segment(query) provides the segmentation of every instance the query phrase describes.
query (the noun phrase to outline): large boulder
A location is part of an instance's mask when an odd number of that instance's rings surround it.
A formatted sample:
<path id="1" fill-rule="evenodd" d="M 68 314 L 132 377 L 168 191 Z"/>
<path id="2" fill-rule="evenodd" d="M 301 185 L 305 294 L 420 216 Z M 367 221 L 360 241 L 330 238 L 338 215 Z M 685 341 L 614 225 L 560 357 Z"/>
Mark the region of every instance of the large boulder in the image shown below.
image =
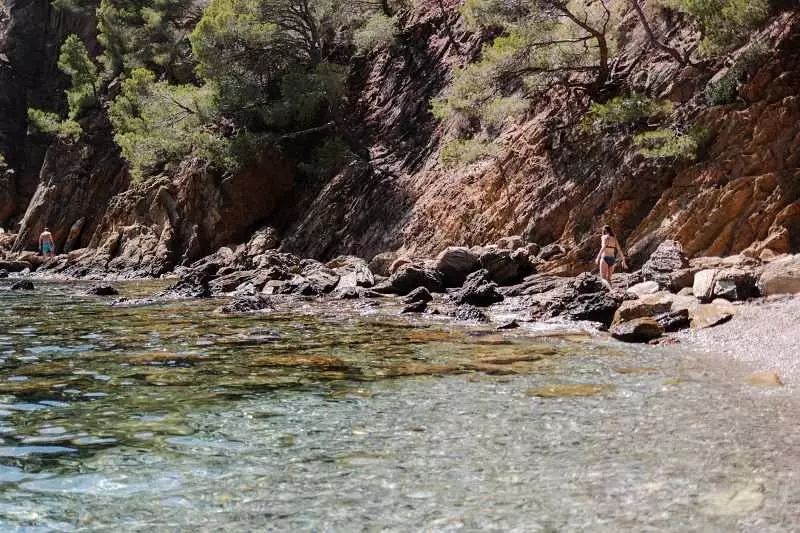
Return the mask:
<path id="1" fill-rule="evenodd" d="M 305 259 L 301 261 L 301 274 L 307 281 L 311 288 L 311 294 L 316 295 L 326 294 L 332 292 L 336 287 L 340 280 L 340 275 L 332 269 L 313 259 Z M 311 295 L 306 293 L 303 295 Z"/>
<path id="2" fill-rule="evenodd" d="M 612 326 L 609 330 L 613 337 L 624 342 L 648 342 L 661 336 L 664 332 L 664 327 L 651 317 L 642 317 L 618 324 Z"/>
<path id="3" fill-rule="evenodd" d="M 491 247 L 485 250 L 481 255 L 479 259 L 480 268 L 487 270 L 489 278 L 493 281 L 501 285 L 511 285 L 523 279 L 526 275 L 532 272 L 525 272 L 525 267 L 530 268 L 530 264 L 529 260 L 525 263 L 527 259 L 527 255 L 523 258 L 521 254 L 517 254 L 509 250 L 504 250 Z"/>
<path id="4" fill-rule="evenodd" d="M 394 263 L 397 258 L 397 254 L 394 252 L 384 252 L 374 256 L 368 265 L 370 270 L 373 274 L 385 277 L 390 276 L 389 267 Z"/>
<path id="5" fill-rule="evenodd" d="M 337 285 L 337 289 L 342 289 L 346 287 L 362 287 L 367 288 L 372 287 L 375 283 L 374 275 L 371 271 L 367 262 L 363 259 L 353 256 L 340 256 L 326 263 L 326 267 L 333 270 L 340 278 Z"/>
<path id="6" fill-rule="evenodd" d="M 457 287 L 462 285 L 469 274 L 476 270 L 479 264 L 479 257 L 466 247 L 448 247 L 437 256 L 436 261 L 436 269 L 442 273 L 445 287 Z"/>
<path id="7" fill-rule="evenodd" d="M 468 304 L 457 306 L 455 313 L 455 317 L 457 320 L 471 322 L 480 322 L 482 323 L 489 322 L 489 318 L 478 308 Z"/>
<path id="8" fill-rule="evenodd" d="M 565 246 L 555 243 L 543 247 L 539 250 L 538 258 L 544 261 L 548 261 L 562 256 L 566 254 L 568 250 Z"/>
<path id="9" fill-rule="evenodd" d="M 430 302 L 433 298 L 429 291 L 424 287 L 418 287 L 412 291 L 405 297 L 403 301 L 407 304 L 411 304 L 421 302 L 426 303 Z"/>
<path id="10" fill-rule="evenodd" d="M 470 304 L 475 306 L 484 307 L 501 301 L 505 298 L 498 292 L 496 283 L 490 281 L 488 270 L 482 269 L 469 275 L 464 283 L 462 288 L 452 294 L 456 304 Z"/>
<path id="11" fill-rule="evenodd" d="M 738 269 L 707 269 L 699 272 L 694 276 L 693 293 L 701 302 L 709 302 L 717 298 L 723 298 L 730 301 L 743 300 L 760 295 L 756 283 L 756 276 L 751 272 Z"/>
<path id="12" fill-rule="evenodd" d="M 389 279 L 389 284 L 394 292 L 402 296 L 405 296 L 417 287 L 424 287 L 431 292 L 441 292 L 444 290 L 443 277 L 441 273 L 425 265 L 409 263 L 401 266 Z"/>
<path id="13" fill-rule="evenodd" d="M 658 283 L 654 281 L 648 281 L 639 283 L 629 287 L 627 290 L 627 292 L 634 294 L 638 297 L 641 297 L 659 292 L 660 288 Z"/>
<path id="14" fill-rule="evenodd" d="M 516 235 L 514 236 L 504 237 L 497 241 L 496 248 L 502 249 L 515 250 L 521 248 L 523 248 L 526 244 L 525 240 L 520 236 Z"/>
<path id="15" fill-rule="evenodd" d="M 670 293 L 662 291 L 651 295 L 647 295 L 639 299 L 625 301 L 619 307 L 615 313 L 613 321 L 615 325 L 645 317 L 652 317 L 671 312 L 673 304 L 675 300 L 674 296 Z"/>
<path id="16" fill-rule="evenodd" d="M 761 273 L 757 283 L 757 287 L 762 295 L 767 296 L 781 294 L 789 294 L 800 293 L 800 255 L 795 255 L 772 261 L 766 265 Z"/>
<path id="17" fill-rule="evenodd" d="M 9 272 L 21 272 L 26 269 L 31 269 L 32 266 L 30 262 L 14 260 L 16 261 L 4 261 L 0 260 L 0 268 Z"/>
<path id="18" fill-rule="evenodd" d="M 607 328 L 611 323 L 615 313 L 624 300 L 624 295 L 618 292 L 599 292 L 595 293 L 580 294 L 573 300 L 568 303 L 566 307 L 566 316 L 572 320 L 598 322 Z"/>
<path id="19" fill-rule="evenodd" d="M 641 270 L 644 281 L 656 281 L 662 289 L 666 289 L 670 287 L 671 283 L 671 274 L 677 271 L 689 267 L 689 262 L 679 242 L 671 240 L 667 240 L 662 242 L 645 263 Z"/>

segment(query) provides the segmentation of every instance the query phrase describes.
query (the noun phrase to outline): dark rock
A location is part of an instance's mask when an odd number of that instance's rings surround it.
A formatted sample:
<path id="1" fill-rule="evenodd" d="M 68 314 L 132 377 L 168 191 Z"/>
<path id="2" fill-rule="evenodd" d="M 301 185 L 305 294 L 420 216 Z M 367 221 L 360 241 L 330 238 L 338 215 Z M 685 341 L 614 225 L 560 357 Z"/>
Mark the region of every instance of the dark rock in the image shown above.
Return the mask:
<path id="1" fill-rule="evenodd" d="M 316 295 L 330 293 L 337 285 L 340 279 L 339 274 L 317 261 L 310 259 L 306 259 L 301 262 L 301 270 L 302 274 L 306 279 L 310 287 L 311 292 Z"/>
<path id="2" fill-rule="evenodd" d="M 34 290 L 34 284 L 29 280 L 21 280 L 12 284 L 10 287 L 11 290 Z"/>
<path id="3" fill-rule="evenodd" d="M 520 236 L 516 235 L 502 238 L 496 244 L 499 249 L 503 249 L 514 250 L 521 248 L 525 246 L 525 240 Z"/>
<path id="4" fill-rule="evenodd" d="M 582 273 L 576 277 L 572 284 L 578 294 L 588 294 L 608 291 L 608 287 L 604 282 L 600 276 L 588 273 Z"/>
<path id="5" fill-rule="evenodd" d="M 527 253 L 522 249 L 513 251 L 494 248 L 487 248 L 481 255 L 479 259 L 480 267 L 488 271 L 489 278 L 500 285 L 511 285 L 520 281 L 526 276 L 535 272 L 535 266 L 531 261 Z"/>
<path id="6" fill-rule="evenodd" d="M 0 269 L 0 278 L 8 278 L 9 274 L 9 272 L 8 271 L 4 269 Z"/>
<path id="7" fill-rule="evenodd" d="M 689 328 L 690 322 L 689 310 L 684 308 L 676 311 L 670 312 L 655 316 L 654 319 L 663 327 L 665 332 L 674 332 Z"/>
<path id="8" fill-rule="evenodd" d="M 442 274 L 426 266 L 417 264 L 406 264 L 402 266 L 390 277 L 389 282 L 394 292 L 402 296 L 406 295 L 418 287 L 424 287 L 431 292 L 442 292 L 444 288 L 442 278 Z"/>
<path id="9" fill-rule="evenodd" d="M 212 294 L 208 284 L 214 277 L 203 270 L 196 270 L 192 269 L 187 272 L 175 283 L 163 291 L 159 292 L 156 296 L 158 298 L 210 298 Z"/>
<path id="10" fill-rule="evenodd" d="M 662 289 L 668 289 L 672 285 L 671 274 L 689 266 L 689 262 L 680 243 L 672 240 L 667 240 L 661 243 L 642 267 L 641 272 L 644 281 L 656 281 Z"/>
<path id="11" fill-rule="evenodd" d="M 569 278 L 554 276 L 534 274 L 534 275 L 527 277 L 519 284 L 509 287 L 498 289 L 502 294 L 507 297 L 535 295 L 549 292 L 570 282 Z"/>
<path id="12" fill-rule="evenodd" d="M 466 304 L 457 307 L 455 314 L 455 318 L 460 321 L 479 322 L 484 323 L 489 322 L 489 318 L 478 308 L 472 305 Z"/>
<path id="13" fill-rule="evenodd" d="M 482 307 L 485 307 L 503 300 L 503 295 L 498 292 L 497 285 L 489 280 L 489 274 L 487 270 L 483 269 L 469 275 L 464 283 L 463 287 L 453 294 L 453 298 L 457 304 L 469 304 Z"/>
<path id="14" fill-rule="evenodd" d="M 596 293 L 580 294 L 573 300 L 568 303 L 566 307 L 566 314 L 571 320 L 599 322 L 606 328 L 611 324 L 615 313 L 624 300 L 624 296 L 620 293 L 602 292 Z"/>
<path id="15" fill-rule="evenodd" d="M 251 281 L 255 274 L 253 271 L 234 271 L 223 274 L 224 270 L 220 269 L 220 276 L 209 282 L 209 287 L 213 294 L 223 294 L 231 292 L 243 284 Z"/>
<path id="16" fill-rule="evenodd" d="M 664 329 L 656 320 L 650 317 L 643 317 L 615 325 L 609 330 L 613 337 L 624 342 L 637 342 L 646 343 L 663 335 Z"/>
<path id="17" fill-rule="evenodd" d="M 554 243 L 544 247 L 540 250 L 538 255 L 539 259 L 544 261 L 548 261 L 564 255 L 568 252 L 566 247 L 559 244 Z"/>
<path id="18" fill-rule="evenodd" d="M 420 300 L 409 304 L 403 308 L 402 313 L 406 314 L 411 313 L 421 313 L 425 311 L 427 307 L 427 301 Z"/>
<path id="19" fill-rule="evenodd" d="M 465 247 L 448 247 L 437 256 L 436 263 L 436 269 L 442 273 L 445 287 L 457 287 L 462 285 L 469 274 L 476 270 L 479 264 L 479 260 L 478 256 Z"/>
<path id="20" fill-rule="evenodd" d="M 507 330 L 516 329 L 520 327 L 519 323 L 515 320 L 512 319 L 511 321 L 505 322 L 497 326 L 496 330 Z"/>
<path id="21" fill-rule="evenodd" d="M 119 294 L 119 291 L 114 287 L 110 285 L 106 284 L 99 284 L 91 286 L 87 291 L 87 294 L 91 295 L 102 296 L 114 296 Z"/>
<path id="22" fill-rule="evenodd" d="M 265 295 L 257 294 L 259 295 L 252 295 L 237 297 L 233 301 L 218 308 L 217 311 L 224 314 L 246 313 L 265 310 L 273 310 L 275 309 L 271 298 Z"/>
<path id="23" fill-rule="evenodd" d="M 24 271 L 26 269 L 31 269 L 32 267 L 31 263 L 24 261 L 0 261 L 0 269 L 4 270 L 8 272 L 12 272 L 16 273 Z"/>
<path id="24" fill-rule="evenodd" d="M 393 294 L 395 293 L 395 289 L 391 282 L 387 279 L 388 280 L 381 281 L 377 283 L 370 289 L 374 292 L 382 295 Z"/>
<path id="25" fill-rule="evenodd" d="M 404 299 L 404 303 L 408 304 L 412 304 L 418 302 L 430 302 L 433 298 L 429 291 L 424 287 L 418 287 L 408 294 Z"/>

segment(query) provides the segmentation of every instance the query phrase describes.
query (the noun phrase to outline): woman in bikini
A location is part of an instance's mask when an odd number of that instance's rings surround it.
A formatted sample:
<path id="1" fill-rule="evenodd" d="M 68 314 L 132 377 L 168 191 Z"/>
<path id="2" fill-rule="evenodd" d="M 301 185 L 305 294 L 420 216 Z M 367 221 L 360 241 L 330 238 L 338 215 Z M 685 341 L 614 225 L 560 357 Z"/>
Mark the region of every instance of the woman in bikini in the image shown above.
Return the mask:
<path id="1" fill-rule="evenodd" d="M 615 266 L 619 257 L 622 267 L 627 268 L 625 257 L 619 244 L 610 226 L 605 224 L 602 234 L 600 250 L 597 257 L 597 261 L 599 266 L 601 277 L 610 284 L 612 276 L 614 272 Z"/>

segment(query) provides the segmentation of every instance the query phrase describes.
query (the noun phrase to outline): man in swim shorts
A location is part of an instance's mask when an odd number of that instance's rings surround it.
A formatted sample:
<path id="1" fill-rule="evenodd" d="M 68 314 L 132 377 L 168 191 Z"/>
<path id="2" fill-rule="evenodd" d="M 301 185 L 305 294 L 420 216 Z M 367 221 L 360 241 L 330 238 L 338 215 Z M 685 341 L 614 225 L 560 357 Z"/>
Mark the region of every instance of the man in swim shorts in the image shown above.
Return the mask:
<path id="1" fill-rule="evenodd" d="M 54 257 L 55 253 L 55 246 L 54 242 L 53 237 L 49 229 L 45 227 L 39 238 L 39 246 L 40 252 L 45 258 L 49 258 Z"/>

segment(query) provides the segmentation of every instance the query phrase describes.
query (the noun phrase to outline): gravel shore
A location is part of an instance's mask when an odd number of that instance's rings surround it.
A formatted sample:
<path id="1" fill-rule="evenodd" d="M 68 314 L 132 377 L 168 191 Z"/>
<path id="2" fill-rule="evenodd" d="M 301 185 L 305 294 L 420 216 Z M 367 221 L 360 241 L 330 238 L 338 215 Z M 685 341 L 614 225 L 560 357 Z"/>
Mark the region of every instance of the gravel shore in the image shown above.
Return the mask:
<path id="1" fill-rule="evenodd" d="M 754 372 L 776 372 L 786 385 L 800 383 L 800 296 L 782 296 L 739 305 L 736 314 L 731 321 L 718 327 L 696 331 L 687 331 L 678 335 L 684 346 L 695 348 L 739 361 L 751 366 Z"/>

